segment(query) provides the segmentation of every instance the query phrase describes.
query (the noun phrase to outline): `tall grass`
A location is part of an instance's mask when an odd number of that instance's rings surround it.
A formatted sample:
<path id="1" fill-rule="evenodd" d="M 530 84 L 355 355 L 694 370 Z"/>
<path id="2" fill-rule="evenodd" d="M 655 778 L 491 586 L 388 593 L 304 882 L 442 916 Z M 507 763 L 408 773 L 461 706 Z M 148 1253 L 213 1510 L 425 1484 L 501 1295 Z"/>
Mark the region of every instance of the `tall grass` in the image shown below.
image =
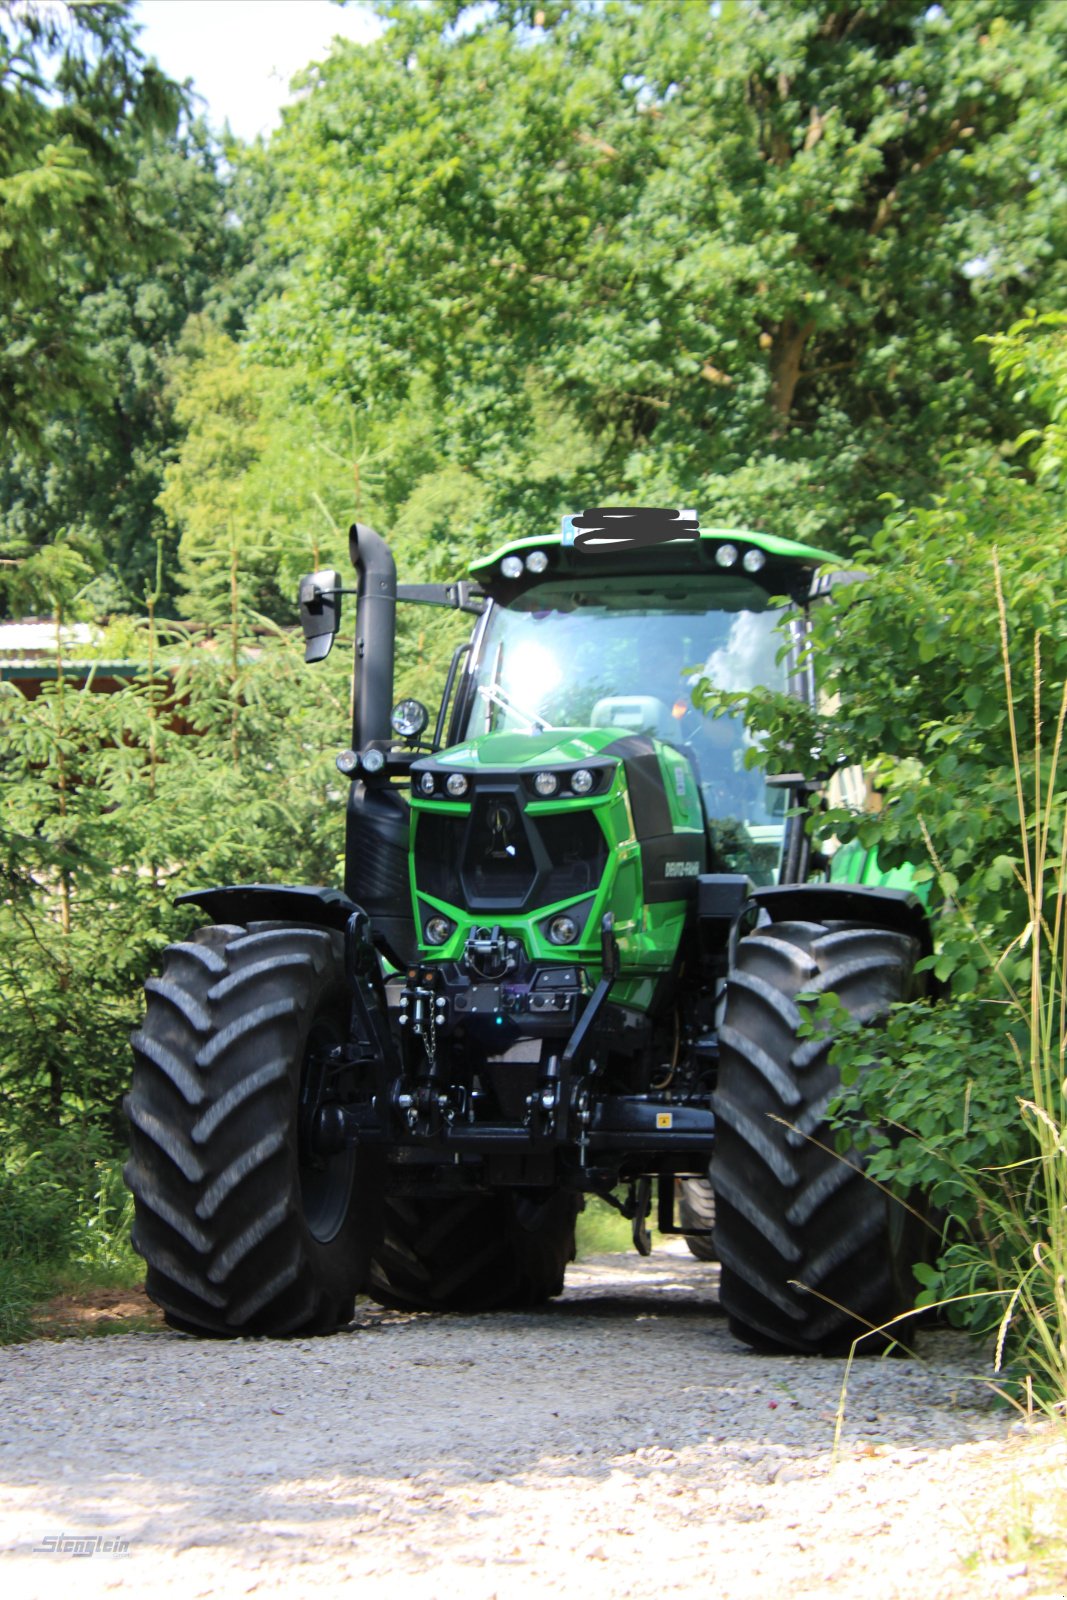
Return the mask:
<path id="1" fill-rule="evenodd" d="M 1020 1111 L 1035 1150 L 1020 1171 L 1027 1181 L 1001 1213 L 1002 1226 L 1016 1237 L 1019 1264 L 998 1336 L 997 1361 L 1001 1361 L 1012 1316 L 1024 1318 L 1027 1350 L 1043 1379 L 1041 1388 L 1061 1413 L 1067 1406 L 1067 1084 L 1067 833 L 1063 795 L 1057 787 L 1067 715 L 1067 681 L 1063 687 L 1047 764 L 1042 747 L 1042 671 L 1040 634 L 1034 641 L 1034 734 L 1032 811 L 1029 807 L 1015 713 L 1007 618 L 999 563 L 994 568 L 1013 762 L 1020 818 L 1022 875 L 1029 918 L 1016 943 L 1030 949 L 1030 988 L 1021 995 L 1008 983 L 1009 998 L 1023 1021 L 1026 1057 L 1018 1044 L 1019 1064 L 1030 1085 L 1030 1096 L 1020 1098 Z"/>

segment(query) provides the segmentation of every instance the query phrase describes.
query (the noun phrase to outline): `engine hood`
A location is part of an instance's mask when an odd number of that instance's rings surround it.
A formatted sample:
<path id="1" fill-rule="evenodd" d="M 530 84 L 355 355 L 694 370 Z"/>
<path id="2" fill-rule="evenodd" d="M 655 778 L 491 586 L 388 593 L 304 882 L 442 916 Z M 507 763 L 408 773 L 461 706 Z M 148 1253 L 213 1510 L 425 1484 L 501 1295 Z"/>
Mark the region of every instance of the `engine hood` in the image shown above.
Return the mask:
<path id="1" fill-rule="evenodd" d="M 621 730 L 617 728 L 590 728 L 586 729 L 552 729 L 539 734 L 513 733 L 490 733 L 468 740 L 457 746 L 437 752 L 436 764 L 467 770 L 537 770 L 552 764 L 572 764 L 595 759 L 620 739 Z"/>

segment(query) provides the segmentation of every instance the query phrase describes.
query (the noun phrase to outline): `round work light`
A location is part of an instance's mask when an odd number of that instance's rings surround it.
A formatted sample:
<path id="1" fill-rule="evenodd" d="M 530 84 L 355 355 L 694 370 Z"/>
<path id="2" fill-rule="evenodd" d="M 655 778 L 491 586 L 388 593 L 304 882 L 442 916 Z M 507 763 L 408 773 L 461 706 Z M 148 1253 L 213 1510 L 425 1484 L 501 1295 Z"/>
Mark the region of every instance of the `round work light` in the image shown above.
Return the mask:
<path id="1" fill-rule="evenodd" d="M 391 714 L 391 725 L 396 733 L 406 739 L 417 737 L 427 725 L 429 717 L 428 709 L 416 699 L 409 698 L 400 701 L 393 708 Z"/>

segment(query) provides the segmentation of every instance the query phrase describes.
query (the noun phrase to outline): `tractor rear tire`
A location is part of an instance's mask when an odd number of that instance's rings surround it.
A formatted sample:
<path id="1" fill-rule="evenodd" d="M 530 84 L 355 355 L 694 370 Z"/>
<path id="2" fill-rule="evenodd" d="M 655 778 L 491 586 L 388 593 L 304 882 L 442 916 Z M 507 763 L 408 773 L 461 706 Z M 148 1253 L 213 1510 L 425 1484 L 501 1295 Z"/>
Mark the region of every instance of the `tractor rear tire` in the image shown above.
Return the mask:
<path id="1" fill-rule="evenodd" d="M 715 1193 L 708 1179 L 693 1178 L 679 1180 L 677 1200 L 678 1224 L 682 1230 L 698 1230 L 683 1233 L 687 1246 L 694 1257 L 705 1262 L 716 1262 L 719 1258 L 712 1234 L 716 1215 Z"/>
<path id="2" fill-rule="evenodd" d="M 562 1292 L 566 1265 L 575 1255 L 575 1222 L 582 1201 L 570 1191 L 530 1191 L 518 1189 L 457 1196 L 393 1196 L 386 1200 L 383 1242 L 374 1255 L 367 1293 L 382 1305 L 394 1309 L 445 1312 L 473 1312 L 534 1307 Z"/>
<path id="3" fill-rule="evenodd" d="M 308 925 L 251 924 L 206 927 L 165 952 L 162 977 L 148 981 L 145 1025 L 133 1036 L 134 1078 L 125 1105 L 131 1128 L 126 1180 L 134 1195 L 133 1245 L 147 1261 L 147 1291 L 176 1330 L 218 1337 L 328 1333 L 352 1317 L 354 1297 L 364 1286 L 380 1208 L 380 1189 L 371 1162 L 351 1149 L 320 1159 L 299 1139 L 299 1097 L 309 1068 L 347 1038 L 349 1010 L 341 935 Z"/>
<path id="4" fill-rule="evenodd" d="M 854 1149 L 839 1155 L 825 1117 L 828 1105 L 841 1090 L 837 1069 L 829 1062 L 832 1038 L 801 1039 L 798 993 L 836 993 L 851 1016 L 876 1027 L 893 1004 L 915 998 L 918 943 L 907 935 L 870 926 L 786 922 L 769 925 L 739 941 L 736 967 L 730 973 L 720 1044 L 720 1069 L 714 1104 L 717 1133 L 710 1173 L 717 1200 L 715 1244 L 722 1264 L 720 1300 L 735 1335 L 757 1348 L 813 1354 L 834 1354 L 912 1305 L 917 1287 L 910 1267 L 923 1255 L 925 1228 L 912 1212 L 864 1176 L 862 1159 Z M 858 1346 L 861 1352 L 884 1349 L 892 1336 L 869 1337 Z"/>

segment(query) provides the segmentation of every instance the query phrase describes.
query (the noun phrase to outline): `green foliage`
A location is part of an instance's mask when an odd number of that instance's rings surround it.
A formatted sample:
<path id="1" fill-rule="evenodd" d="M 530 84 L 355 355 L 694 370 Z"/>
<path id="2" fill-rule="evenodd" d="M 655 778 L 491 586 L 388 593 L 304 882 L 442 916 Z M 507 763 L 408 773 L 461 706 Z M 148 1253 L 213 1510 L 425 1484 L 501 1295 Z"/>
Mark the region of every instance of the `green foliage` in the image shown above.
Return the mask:
<path id="1" fill-rule="evenodd" d="M 1067 690 L 1067 627 L 1059 601 L 1067 575 L 1063 488 L 1055 471 L 1041 471 L 1035 483 L 1001 464 L 969 461 L 970 474 L 929 509 L 893 508 L 883 530 L 855 557 L 871 574 L 824 608 L 815 625 L 815 654 L 833 713 L 797 712 L 777 697 L 762 695 L 751 707 L 773 764 L 828 770 L 857 759 L 874 768 L 883 808 L 869 817 L 831 811 L 817 825 L 877 849 L 883 866 L 912 862 L 943 900 L 935 953 L 922 966 L 931 985 L 948 986 L 937 1005 L 901 1007 L 877 1034 L 835 1018 L 842 1037 L 836 1049 L 846 1093 L 839 1111 L 844 1146 L 857 1137 L 867 1147 L 871 1176 L 904 1194 L 924 1193 L 949 1222 L 939 1261 L 922 1272 L 924 1303 L 946 1300 L 954 1320 L 996 1338 L 998 1358 L 1058 1402 L 1067 1394 L 1067 1306 L 1061 1289 L 1067 1246 L 1064 1055 L 1067 798 L 1061 782 Z M 1044 462 L 1058 449 L 1063 341 L 1059 319 L 1031 318 L 994 343 L 999 366 L 1052 421 L 1025 436 Z"/>
<path id="2" fill-rule="evenodd" d="M 140 1016 L 139 985 L 156 964 L 160 947 L 197 919 L 170 903 L 183 888 L 240 880 L 330 881 L 339 852 L 339 785 L 331 759 L 348 712 L 343 667 L 315 675 L 304 671 L 300 647 L 287 636 L 245 636 L 236 603 L 228 630 L 205 639 L 182 632 L 164 652 L 154 626 L 144 630 L 142 676 L 120 692 L 104 696 L 72 681 L 57 652 L 55 681 L 28 704 L 11 684 L 0 685 L 0 971 L 7 1007 L 0 1081 L 0 1124 L 26 1133 L 79 1120 L 101 1123 L 121 1139 L 120 1097 L 128 1074 L 125 1051 L 117 1046 Z"/>
<path id="3" fill-rule="evenodd" d="M 1016 322 L 1005 332 L 987 339 L 995 371 L 1003 383 L 1015 385 L 1015 399 L 1045 412 L 1045 425 L 1032 427 L 1021 435 L 1018 444 L 1035 446 L 1030 460 L 1037 476 L 1062 488 L 1067 486 L 1067 313 L 1051 312 L 1042 314 L 1032 313 Z"/>
<path id="4" fill-rule="evenodd" d="M 83 315 L 83 298 L 105 290 L 116 274 L 159 258 L 170 236 L 158 203 L 161 191 L 146 184 L 138 157 L 154 136 L 174 130 L 182 103 L 182 92 L 142 56 L 136 45 L 131 4 L 110 0 L 74 5 L 37 5 L 5 0 L 0 5 L 0 279 L 4 288 L 0 334 L 0 434 L 40 453 L 48 418 L 81 395 L 101 393 L 100 376 L 90 322 Z"/>
<path id="5" fill-rule="evenodd" d="M 73 1270 L 99 1284 L 136 1282 L 142 1269 L 128 1241 L 132 1207 L 122 1184 L 121 1162 L 106 1153 L 106 1140 L 97 1132 L 76 1128 L 49 1135 L 33 1150 L 7 1137 L 0 1165 L 0 1343 L 28 1336 L 33 1330 L 32 1308 L 56 1290 L 62 1277 Z"/>
<path id="6" fill-rule="evenodd" d="M 877 495 L 889 485 L 912 501 L 933 482 L 945 449 L 1003 432 L 1012 407 L 992 383 L 974 337 L 1062 286 L 1056 205 L 1066 124 L 1057 84 L 1067 18 L 1060 8 L 975 0 L 951 8 L 773 0 L 761 8 L 616 1 L 599 7 L 391 5 L 389 29 L 372 47 L 341 46 L 314 72 L 271 152 L 284 189 L 274 228 L 293 270 L 283 294 L 263 302 L 255 323 L 259 345 L 388 420 L 405 415 L 414 384 L 430 385 L 438 450 L 482 485 L 494 529 L 509 533 L 594 498 L 703 505 L 718 517 L 782 526 L 823 543 L 878 523 Z M 536 404 L 571 415 L 577 454 L 537 480 Z"/>
<path id="7" fill-rule="evenodd" d="M 198 621 L 210 621 L 229 610 L 231 549 L 240 553 L 242 605 L 291 624 L 299 574 L 326 565 L 347 566 L 347 532 L 359 463 L 353 435 L 351 407 L 306 401 L 307 386 L 300 373 L 284 372 L 243 359 L 238 344 L 203 317 L 187 322 L 171 372 L 171 395 L 183 442 L 177 458 L 166 467 L 159 504 L 172 526 L 181 531 L 178 545 L 184 612 Z"/>

